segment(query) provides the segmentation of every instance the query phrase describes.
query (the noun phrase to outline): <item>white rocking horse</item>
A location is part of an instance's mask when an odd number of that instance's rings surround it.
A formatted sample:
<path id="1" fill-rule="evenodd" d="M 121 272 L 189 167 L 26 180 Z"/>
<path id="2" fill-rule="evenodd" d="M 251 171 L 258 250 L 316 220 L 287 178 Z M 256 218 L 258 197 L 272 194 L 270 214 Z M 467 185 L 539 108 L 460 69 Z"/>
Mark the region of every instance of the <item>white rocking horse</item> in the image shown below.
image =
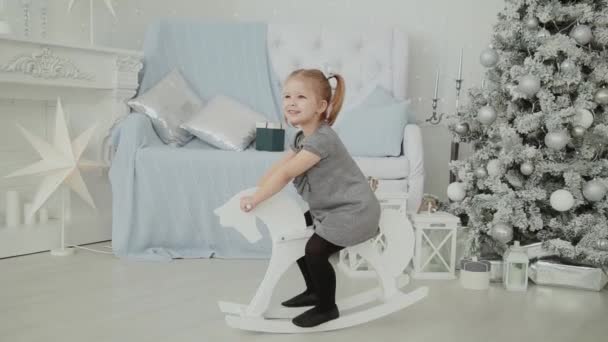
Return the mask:
<path id="1" fill-rule="evenodd" d="M 294 198 L 283 192 L 279 192 L 259 205 L 253 210 L 247 213 L 240 210 L 240 198 L 254 193 L 256 189 L 252 187 L 237 194 L 221 207 L 215 210 L 215 214 L 219 216 L 221 226 L 233 227 L 252 243 L 260 240 L 262 236 L 256 224 L 256 217 L 260 218 L 267 226 L 272 240 L 272 253 L 266 273 L 252 301 L 247 305 L 219 301 L 220 311 L 226 314 L 226 322 L 231 327 L 245 330 L 276 333 L 294 333 L 336 330 L 353 326 L 374 320 L 398 311 L 424 298 L 428 293 L 428 287 L 421 287 L 408 293 L 401 292 L 397 283 L 407 283 L 410 278 L 403 274 L 412 257 L 414 245 L 414 236 L 412 228 L 404 214 L 396 210 L 386 209 L 381 213 L 380 228 L 388 242 L 384 250 L 380 251 L 373 238 L 356 246 L 348 247 L 349 254 L 360 256 L 374 269 L 379 279 L 380 287 L 343 299 L 337 302 L 341 317 L 312 328 L 302 328 L 292 324 L 291 319 L 308 308 L 269 307 L 273 291 L 281 277 L 297 259 L 304 255 L 305 246 L 309 237 L 315 232 L 307 228 L 301 207 Z M 380 303 L 363 310 L 353 309 L 377 300 Z"/>

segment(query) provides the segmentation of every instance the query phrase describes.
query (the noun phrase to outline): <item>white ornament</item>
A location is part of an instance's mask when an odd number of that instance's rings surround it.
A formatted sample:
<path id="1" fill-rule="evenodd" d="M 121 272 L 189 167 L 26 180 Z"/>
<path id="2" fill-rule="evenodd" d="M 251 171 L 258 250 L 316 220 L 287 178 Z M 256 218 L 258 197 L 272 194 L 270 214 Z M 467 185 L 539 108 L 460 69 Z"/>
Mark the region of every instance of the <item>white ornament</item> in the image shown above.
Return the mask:
<path id="1" fill-rule="evenodd" d="M 597 103 L 601 105 L 608 105 L 608 89 L 604 88 L 600 88 L 595 94 L 594 97 L 594 101 Z"/>
<path id="2" fill-rule="evenodd" d="M 570 210 L 574 204 L 574 197 L 569 191 L 565 190 L 557 190 L 552 193 L 550 197 L 550 203 L 553 208 L 558 211 L 562 212 Z"/>
<path id="3" fill-rule="evenodd" d="M 475 171 L 475 173 L 476 177 L 481 178 L 485 178 L 488 174 L 485 168 L 483 167 L 478 167 Z"/>
<path id="4" fill-rule="evenodd" d="M 538 19 L 534 17 L 530 18 L 526 21 L 526 27 L 529 29 L 534 29 L 538 27 L 539 23 Z"/>
<path id="5" fill-rule="evenodd" d="M 525 162 L 520 165 L 520 172 L 524 175 L 528 176 L 532 174 L 534 171 L 534 166 L 532 163 L 528 162 Z"/>
<path id="6" fill-rule="evenodd" d="M 560 150 L 564 148 L 568 144 L 570 140 L 569 134 L 565 131 L 559 131 L 555 132 L 550 132 L 546 134 L 544 141 L 546 146 L 554 150 Z"/>
<path id="7" fill-rule="evenodd" d="M 560 68 L 562 72 L 569 73 L 571 73 L 575 71 L 576 69 L 576 64 L 572 61 L 568 59 L 566 59 L 560 64 Z"/>
<path id="8" fill-rule="evenodd" d="M 593 180 L 586 183 L 583 188 L 583 194 L 586 199 L 592 202 L 596 202 L 602 200 L 606 194 L 608 190 L 603 183 L 597 180 Z"/>
<path id="9" fill-rule="evenodd" d="M 576 110 L 576 114 L 574 118 L 574 122 L 575 126 L 580 126 L 586 129 L 588 129 L 593 124 L 594 120 L 594 116 L 590 110 L 586 109 L 582 109 L 582 108 Z"/>
<path id="10" fill-rule="evenodd" d="M 466 196 L 466 192 L 464 184 L 460 182 L 452 182 L 447 188 L 447 194 L 449 199 L 456 202 L 462 201 Z"/>
<path id="11" fill-rule="evenodd" d="M 70 140 L 64 112 L 59 98 L 57 104 L 55 126 L 55 135 L 52 145 L 32 134 L 21 126 L 17 125 L 27 139 L 37 151 L 42 158 L 42 160 L 25 168 L 12 173 L 5 177 L 12 177 L 44 173 L 46 174 L 33 200 L 31 211 L 28 215 L 32 216 L 63 183 L 67 183 L 80 197 L 92 207 L 95 208 L 93 200 L 80 173 L 80 169 L 92 169 L 106 166 L 99 162 L 82 159 L 82 155 L 95 131 L 96 125 L 88 129 L 71 142 Z"/>
<path id="12" fill-rule="evenodd" d="M 583 45 L 590 43 L 593 37 L 591 29 L 586 25 L 576 25 L 578 26 L 574 27 L 570 34 L 570 35 L 578 44 Z"/>
<path id="13" fill-rule="evenodd" d="M 494 108 L 490 106 L 484 106 L 479 109 L 477 116 L 478 121 L 483 124 L 486 125 L 490 125 L 496 120 L 497 116 L 497 114 Z"/>
<path id="14" fill-rule="evenodd" d="M 499 159 L 494 159 L 489 161 L 486 167 L 487 171 L 490 176 L 500 176 L 502 173 L 501 168 L 502 170 L 502 164 Z"/>
<path id="15" fill-rule="evenodd" d="M 530 97 L 535 95 L 540 89 L 541 85 L 540 81 L 538 77 L 533 75 L 526 75 L 520 78 L 518 86 L 518 90 L 525 95 Z"/>
<path id="16" fill-rule="evenodd" d="M 584 137 L 586 133 L 586 129 L 584 127 L 580 126 L 574 126 L 572 129 L 572 136 L 576 138 L 580 138 Z"/>

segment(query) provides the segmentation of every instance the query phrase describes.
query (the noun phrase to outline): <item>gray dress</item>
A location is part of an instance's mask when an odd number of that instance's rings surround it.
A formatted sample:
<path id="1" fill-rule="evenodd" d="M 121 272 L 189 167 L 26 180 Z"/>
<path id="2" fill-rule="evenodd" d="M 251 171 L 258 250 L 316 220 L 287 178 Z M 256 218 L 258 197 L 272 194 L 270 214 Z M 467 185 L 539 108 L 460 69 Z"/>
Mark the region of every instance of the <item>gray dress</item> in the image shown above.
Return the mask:
<path id="1" fill-rule="evenodd" d="M 298 153 L 303 149 L 319 156 L 322 160 L 292 181 L 298 192 L 308 204 L 313 217 L 316 233 L 323 238 L 332 243 L 339 246 L 352 246 L 367 240 L 377 235 L 380 216 L 380 205 L 367 180 L 344 146 L 336 133 L 325 121 L 314 133 L 307 137 L 301 131 L 296 134 L 290 145 L 291 149 Z"/>

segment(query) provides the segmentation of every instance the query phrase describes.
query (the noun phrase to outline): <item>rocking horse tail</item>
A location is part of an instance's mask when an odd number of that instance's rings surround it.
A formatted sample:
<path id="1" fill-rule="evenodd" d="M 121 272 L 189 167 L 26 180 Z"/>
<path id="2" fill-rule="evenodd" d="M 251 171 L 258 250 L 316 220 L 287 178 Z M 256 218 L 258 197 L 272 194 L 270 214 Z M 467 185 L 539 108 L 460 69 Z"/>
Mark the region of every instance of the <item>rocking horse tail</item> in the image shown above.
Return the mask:
<path id="1" fill-rule="evenodd" d="M 382 253 L 383 264 L 387 268 L 389 273 L 396 277 L 401 275 L 406 269 L 413 257 L 415 242 L 415 237 L 412 225 L 403 212 L 395 210 L 384 210 L 381 217 L 380 226 L 387 242 L 387 246 Z"/>
<path id="2" fill-rule="evenodd" d="M 374 270 L 377 274 L 382 292 L 382 298 L 389 298 L 399 292 L 398 278 L 391 269 L 390 265 L 387 264 L 387 259 L 382 256 L 376 249 L 373 243 L 369 242 L 353 247 L 353 251 L 361 256 Z"/>

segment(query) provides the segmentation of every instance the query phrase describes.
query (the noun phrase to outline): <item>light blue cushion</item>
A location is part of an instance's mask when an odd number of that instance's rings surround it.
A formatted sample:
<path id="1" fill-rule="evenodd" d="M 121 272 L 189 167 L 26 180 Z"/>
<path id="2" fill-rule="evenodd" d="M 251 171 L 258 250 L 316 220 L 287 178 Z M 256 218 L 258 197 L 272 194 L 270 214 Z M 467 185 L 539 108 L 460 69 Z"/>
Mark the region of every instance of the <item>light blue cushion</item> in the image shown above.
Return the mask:
<path id="1" fill-rule="evenodd" d="M 379 87 L 373 92 L 356 108 L 340 113 L 334 128 L 351 155 L 373 157 L 400 156 L 405 125 L 407 125 L 409 100 L 399 101 L 395 99 L 384 89 Z"/>

